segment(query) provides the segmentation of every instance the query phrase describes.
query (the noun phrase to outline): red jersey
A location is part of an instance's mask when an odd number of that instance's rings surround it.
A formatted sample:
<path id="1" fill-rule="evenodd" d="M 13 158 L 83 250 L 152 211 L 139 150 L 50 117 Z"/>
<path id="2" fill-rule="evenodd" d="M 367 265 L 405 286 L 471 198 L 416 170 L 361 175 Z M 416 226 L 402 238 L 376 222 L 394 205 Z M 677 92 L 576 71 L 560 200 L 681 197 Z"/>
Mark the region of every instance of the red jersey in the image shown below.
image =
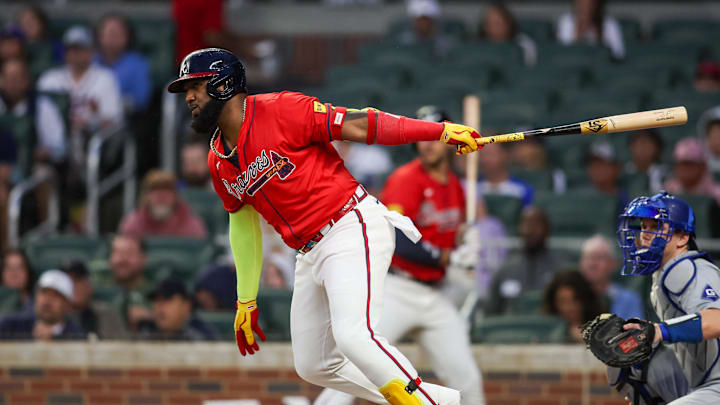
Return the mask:
<path id="1" fill-rule="evenodd" d="M 331 142 L 331 131 L 339 131 L 345 117 L 328 104 L 322 104 L 315 98 L 292 92 L 284 92 L 248 96 L 244 121 L 238 138 L 236 154 L 230 159 L 221 159 L 210 150 L 208 157 L 208 163 L 215 190 L 222 200 L 224 208 L 229 212 L 237 212 L 245 203 L 253 206 L 280 235 L 288 246 L 298 249 L 308 243 L 322 227 L 326 225 L 351 197 L 359 184 L 347 170 Z M 225 155 L 230 153 L 220 135 L 215 142 L 215 147 Z"/>
<path id="2" fill-rule="evenodd" d="M 454 248 L 457 229 L 464 219 L 464 208 L 465 204 L 464 193 L 460 182 L 454 174 L 450 173 L 446 184 L 441 183 L 430 177 L 428 173 L 424 170 L 419 159 L 415 159 L 397 169 L 388 179 L 380 199 L 388 208 L 397 210 L 410 218 L 422 234 L 422 240 L 417 243 L 427 242 L 438 248 L 445 249 Z M 396 254 L 392 259 L 392 265 L 409 273 L 419 280 L 428 281 L 437 281 L 443 278 L 445 274 L 445 268 L 424 265 L 404 259 Z"/>

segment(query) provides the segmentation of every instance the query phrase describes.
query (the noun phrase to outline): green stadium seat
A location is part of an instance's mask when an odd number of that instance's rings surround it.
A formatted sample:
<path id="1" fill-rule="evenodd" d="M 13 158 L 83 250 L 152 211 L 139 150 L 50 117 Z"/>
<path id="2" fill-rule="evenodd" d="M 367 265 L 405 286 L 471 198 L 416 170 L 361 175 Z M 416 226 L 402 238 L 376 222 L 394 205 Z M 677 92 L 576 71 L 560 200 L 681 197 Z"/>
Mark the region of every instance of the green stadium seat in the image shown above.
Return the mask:
<path id="1" fill-rule="evenodd" d="M 564 339 L 564 333 L 566 329 L 566 322 L 560 318 L 540 315 L 518 315 L 514 316 L 487 317 L 474 325 L 471 331 L 471 339 L 473 343 L 496 344 L 523 344 L 546 343 L 562 343 Z"/>
<path id="2" fill-rule="evenodd" d="M 620 18 L 619 21 L 622 31 L 623 39 L 626 44 L 631 43 L 637 42 L 641 40 L 643 36 L 640 22 L 633 18 Z"/>
<path id="3" fill-rule="evenodd" d="M 32 265 L 36 273 L 39 274 L 49 269 L 58 268 L 65 263 L 76 260 L 86 263 L 108 256 L 108 247 L 104 239 L 100 238 L 92 238 L 68 234 L 44 238 L 27 242 L 25 248 Z"/>
<path id="4" fill-rule="evenodd" d="M 549 94 L 559 89 L 578 88 L 587 84 L 591 77 L 588 70 L 585 68 L 577 67 L 540 65 L 532 68 L 513 66 L 504 67 L 500 72 L 504 86 L 521 91 L 527 94 L 532 94 L 536 93 Z"/>
<path id="5" fill-rule="evenodd" d="M 461 19 L 449 17 L 445 17 L 440 19 L 439 23 L 441 32 L 449 36 L 459 40 L 463 39 L 466 35 L 466 29 L 464 21 Z M 385 37 L 390 41 L 395 42 L 401 40 L 403 33 L 412 30 L 413 21 L 410 18 L 404 17 L 403 18 L 397 19 L 391 22 Z"/>
<path id="6" fill-rule="evenodd" d="M 530 291 L 517 298 L 514 303 L 513 307 L 513 311 L 512 315 L 528 315 L 539 314 L 542 306 L 543 292 L 542 290 L 538 290 L 534 291 Z"/>
<path id="7" fill-rule="evenodd" d="M 34 129 L 34 124 L 31 118 L 27 116 L 17 117 L 11 114 L 0 115 L 0 128 L 4 129 L 10 132 L 15 139 L 18 151 L 16 166 L 20 171 L 23 177 L 30 176 L 34 159 L 34 151 L 37 140 Z"/>
<path id="8" fill-rule="evenodd" d="M 538 46 L 538 64 L 542 65 L 562 68 L 569 67 L 590 67 L 602 63 L 606 63 L 610 61 L 610 52 L 608 48 L 600 46 L 585 44 L 578 44 L 566 45 L 555 43 L 549 43 Z"/>
<path id="9" fill-rule="evenodd" d="M 600 233 L 610 236 L 614 235 L 618 212 L 618 199 L 589 190 L 582 191 L 569 191 L 563 194 L 542 193 L 538 192 L 535 198 L 535 205 L 543 209 L 549 216 L 552 226 L 552 236 L 568 236 L 585 237 L 596 233 Z"/>
<path id="10" fill-rule="evenodd" d="M 509 234 L 517 234 L 518 223 L 523 206 L 520 198 L 502 195 L 488 193 L 483 195 L 483 199 L 489 214 L 499 219 L 504 225 Z"/>
<path id="11" fill-rule="evenodd" d="M 226 234 L 228 226 L 228 215 L 217 198 L 217 195 L 212 191 L 204 189 L 192 188 L 186 188 L 181 191 L 181 196 L 190 206 L 195 214 L 202 218 L 207 228 L 210 235 Z"/>
<path id="12" fill-rule="evenodd" d="M 12 289 L 2 286 L 0 286 L 0 318 L 7 314 L 14 312 L 20 311 L 23 305 L 22 303 L 20 294 L 18 290 Z"/>
<path id="13" fill-rule="evenodd" d="M 488 67 L 475 66 L 475 67 L 452 65 L 437 65 L 433 66 L 425 65 L 417 65 L 410 70 L 413 86 L 419 88 L 446 90 L 454 92 L 461 96 L 464 96 L 474 89 L 486 89 L 491 87 L 497 79 L 494 68 Z"/>
<path id="14" fill-rule="evenodd" d="M 83 17 L 62 17 L 54 16 L 50 19 L 49 36 L 51 38 L 61 39 L 66 30 L 73 26 L 78 25 L 84 26 L 90 29 L 91 25 L 91 21 L 87 18 Z"/>
<path id="15" fill-rule="evenodd" d="M 402 45 L 394 43 L 375 43 L 359 48 L 359 62 L 362 64 L 375 64 L 382 63 L 383 60 L 388 61 L 396 61 L 400 62 L 404 61 L 408 64 L 416 63 L 422 61 L 430 61 L 432 56 L 432 48 L 426 44 L 408 45 Z"/>
<path id="16" fill-rule="evenodd" d="M 136 36 L 137 47 L 148 59 L 153 80 L 154 87 L 162 87 L 176 74 L 175 67 L 175 50 L 174 46 L 175 38 L 175 26 L 173 20 L 169 18 L 141 17 L 133 17 L 131 20 Z"/>
<path id="17" fill-rule="evenodd" d="M 325 84 L 328 88 L 342 88 L 352 83 L 359 83 L 379 85 L 386 89 L 395 89 L 399 88 L 403 85 L 407 85 L 410 80 L 410 74 L 405 67 L 390 65 L 379 66 L 359 65 L 348 66 L 344 65 L 342 66 L 333 66 L 326 71 Z"/>
<path id="18" fill-rule="evenodd" d="M 235 340 L 234 322 L 235 314 L 234 312 L 206 311 L 199 311 L 195 314 L 199 319 L 212 327 L 217 333 L 220 340 L 231 341 Z"/>
<path id="19" fill-rule="evenodd" d="M 541 44 L 547 42 L 554 41 L 553 32 L 554 34 L 554 21 L 534 19 L 518 19 L 519 31 L 528 35 Z"/>
<path id="20" fill-rule="evenodd" d="M 666 41 L 676 37 L 678 34 L 693 33 L 703 34 L 705 38 L 713 38 L 713 34 L 720 32 L 720 23 L 715 19 L 682 19 L 673 18 L 673 19 L 657 21 L 653 24 L 652 31 L 653 38 L 659 41 Z M 718 38 L 716 34 L 714 38 Z"/>
<path id="21" fill-rule="evenodd" d="M 292 291 L 279 289 L 261 288 L 257 298 L 258 307 L 261 308 L 259 322 L 269 341 L 290 341 L 290 309 L 292 298 Z"/>
<path id="22" fill-rule="evenodd" d="M 718 209 L 715 201 L 712 197 L 697 195 L 682 194 L 677 196 L 687 202 L 692 207 L 696 220 L 696 236 L 699 238 L 711 238 L 713 224 L 711 219 L 712 211 Z"/>
<path id="23" fill-rule="evenodd" d="M 634 173 L 632 174 L 626 173 L 622 175 L 621 181 L 622 187 L 627 191 L 631 199 L 643 195 L 647 195 L 650 191 L 649 178 L 647 174 L 643 173 Z"/>
<path id="24" fill-rule="evenodd" d="M 507 66 L 516 64 L 523 65 L 523 58 L 522 49 L 514 43 L 498 42 L 474 42 L 456 47 L 451 51 L 448 59 L 453 61 L 455 65 L 479 68 L 488 66 L 497 67 Z"/>
<path id="25" fill-rule="evenodd" d="M 156 237 L 145 237 L 148 272 L 161 273 L 165 276 L 176 278 L 189 283 L 195 280 L 197 274 L 208 266 L 212 261 L 214 253 L 214 248 L 211 242 L 207 240 L 177 237 Z M 159 279 L 156 273 L 152 275 L 155 280 Z"/>
<path id="26" fill-rule="evenodd" d="M 553 178 L 553 174 L 551 170 L 515 170 L 511 172 L 513 176 L 532 185 L 535 190 L 542 191 L 552 191 L 554 181 Z"/>
<path id="27" fill-rule="evenodd" d="M 461 117 L 461 104 L 462 96 L 450 91 L 437 89 L 432 92 L 430 92 L 425 89 L 405 89 L 407 90 L 387 92 L 382 96 L 382 101 L 378 107 L 387 112 L 408 116 L 414 116 L 418 108 L 425 105 L 435 105 L 446 110 L 453 117 Z"/>
<path id="28" fill-rule="evenodd" d="M 720 96 L 716 93 L 700 93 L 690 89 L 679 89 L 675 90 L 659 89 L 653 93 L 650 105 L 650 108 L 657 108 L 682 105 L 686 107 L 688 114 L 688 123 L 686 127 L 694 128 L 694 126 L 701 114 L 708 109 L 717 106 L 720 102 Z"/>
<path id="29" fill-rule="evenodd" d="M 513 132 L 517 130 L 532 128 L 536 126 L 536 118 L 538 114 L 538 106 L 528 102 L 519 101 L 511 104 L 489 103 L 485 103 L 482 109 L 482 127 L 484 131 L 490 130 L 499 133 Z"/>
<path id="30" fill-rule="evenodd" d="M 592 90 L 588 89 L 571 89 L 560 93 L 560 109 L 577 113 L 579 117 L 585 117 L 580 120 L 582 120 L 632 112 L 639 111 L 642 104 L 640 97 L 630 97 L 626 94 L 617 94 L 597 89 Z"/>

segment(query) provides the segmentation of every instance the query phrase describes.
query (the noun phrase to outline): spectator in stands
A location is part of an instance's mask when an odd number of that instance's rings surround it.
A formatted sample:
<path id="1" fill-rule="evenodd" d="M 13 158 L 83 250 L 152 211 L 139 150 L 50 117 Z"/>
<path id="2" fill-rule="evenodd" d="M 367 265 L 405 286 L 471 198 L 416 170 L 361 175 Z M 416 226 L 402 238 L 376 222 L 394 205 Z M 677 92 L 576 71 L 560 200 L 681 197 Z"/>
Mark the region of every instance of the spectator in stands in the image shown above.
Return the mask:
<path id="1" fill-rule="evenodd" d="M 701 142 L 696 138 L 685 138 L 676 143 L 673 155 L 674 162 L 672 178 L 668 179 L 662 187 L 672 194 L 679 194 L 702 195 L 714 198 L 717 203 L 720 204 L 720 185 L 713 180 L 707 165 L 707 156 Z"/>
<path id="2" fill-rule="evenodd" d="M 720 92 L 720 65 L 715 60 L 707 60 L 700 62 L 697 66 L 696 73 L 693 85 L 696 91 L 701 92 L 715 93 Z"/>
<path id="3" fill-rule="evenodd" d="M 614 148 L 610 143 L 604 142 L 595 142 L 590 146 L 587 157 L 588 164 L 587 169 L 588 176 L 593 190 L 603 194 L 618 198 L 618 206 L 617 211 L 621 212 L 629 201 L 629 197 L 626 191 L 620 185 L 620 180 L 621 170 Z"/>
<path id="4" fill-rule="evenodd" d="M 475 229 L 479 240 L 478 243 L 480 250 L 478 254 L 478 263 L 475 269 L 476 290 L 481 298 L 485 298 L 488 294 L 492 280 L 505 261 L 508 251 L 505 240 L 507 236 L 507 231 L 503 223 L 497 218 L 489 214 L 485 203 L 482 198 L 478 198 L 475 223 L 472 225 Z"/>
<path id="5" fill-rule="evenodd" d="M 550 281 L 554 273 L 565 265 L 565 259 L 547 248 L 547 240 L 550 234 L 551 225 L 545 212 L 536 207 L 526 207 L 522 213 L 519 228 L 519 234 L 522 239 L 522 249 L 515 254 L 509 254 L 505 262 L 492 280 L 490 291 L 490 297 L 486 311 L 490 314 L 500 314 L 511 313 L 514 309 L 514 301 L 520 296 L 530 291 L 543 289 Z"/>
<path id="6" fill-rule="evenodd" d="M 10 190 L 12 185 L 12 179 L 13 169 L 17 159 L 17 148 L 13 134 L 0 128 L 0 249 L 4 249 L 7 247 L 8 211 L 8 206 Z"/>
<path id="7" fill-rule="evenodd" d="M 279 253 L 274 253 L 264 257 L 263 269 L 262 272 L 261 285 L 270 288 L 287 290 L 291 289 L 294 281 L 294 263 L 289 256 Z"/>
<path id="8" fill-rule="evenodd" d="M 33 293 L 35 286 L 35 274 L 31 266 L 28 258 L 24 251 L 20 249 L 8 249 L 3 253 L 0 270 L 0 285 L 6 288 L 18 291 L 20 299 L 14 309 L 17 311 L 32 311 L 33 303 Z"/>
<path id="9" fill-rule="evenodd" d="M 236 286 L 236 278 L 235 267 L 223 264 L 217 264 L 209 267 L 199 276 L 194 288 L 194 299 L 200 309 L 207 311 L 234 311 L 237 299 Z"/>
<path id="10" fill-rule="evenodd" d="M 94 58 L 95 62 L 111 70 L 114 74 L 119 84 L 126 112 L 130 113 L 145 110 L 150 100 L 152 85 L 149 65 L 144 56 L 133 50 L 135 43 L 135 34 L 129 21 L 125 16 L 118 14 L 107 14 L 101 18 L 97 25 L 96 32 L 98 51 Z"/>
<path id="11" fill-rule="evenodd" d="M 39 78 L 37 87 L 39 91 L 62 92 L 67 92 L 71 99 L 71 145 L 69 151 L 74 170 L 84 171 L 85 155 L 84 145 L 86 137 L 101 129 L 120 124 L 123 120 L 122 101 L 117 81 L 111 71 L 92 62 L 93 48 L 93 40 L 90 32 L 87 28 L 80 26 L 73 26 L 64 33 L 63 42 L 66 48 L 65 55 L 66 65 L 48 70 Z"/>
<path id="12" fill-rule="evenodd" d="M 33 77 L 37 77 L 44 71 L 50 68 L 57 62 L 61 62 L 62 58 L 62 44 L 57 41 L 53 41 L 49 39 L 49 21 L 46 13 L 39 5 L 28 5 L 21 10 L 17 17 L 17 23 L 20 30 L 23 34 L 27 45 L 29 60 Z"/>
<path id="13" fill-rule="evenodd" d="M 145 244 L 139 237 L 128 234 L 119 234 L 112 239 L 111 251 L 109 259 L 111 279 L 93 279 L 93 285 L 100 287 L 121 287 L 122 293 L 119 297 L 115 297 L 114 303 L 117 309 L 121 311 L 130 330 L 135 331 L 141 323 L 151 319 L 150 306 L 146 299 L 146 295 L 153 286 L 145 275 L 145 268 L 147 260 Z"/>
<path id="14" fill-rule="evenodd" d="M 34 156 L 36 163 L 57 165 L 64 160 L 66 152 L 66 134 L 65 122 L 58 108 L 49 97 L 37 94 L 32 87 L 28 65 L 21 59 L 13 59 L 5 62 L 0 68 L 0 114 L 10 114 L 17 118 L 26 117 L 30 119 L 34 125 L 34 132 L 37 139 Z"/>
<path id="15" fill-rule="evenodd" d="M 544 290 L 543 299 L 543 312 L 549 315 L 559 316 L 567 322 L 567 331 L 565 337 L 566 343 L 583 343 L 580 326 L 606 311 L 590 285 L 578 271 L 566 271 L 557 274 Z"/>
<path id="16" fill-rule="evenodd" d="M 663 147 L 662 139 L 655 128 L 633 132 L 629 138 L 629 147 L 631 155 L 631 160 L 625 164 L 623 170 L 624 174 L 631 175 L 643 174 L 647 176 L 649 190 L 644 191 L 658 191 L 666 174 L 667 170 L 666 166 L 660 163 Z"/>
<path id="17" fill-rule="evenodd" d="M 708 166 L 711 172 L 716 176 L 720 175 L 720 106 L 716 106 L 704 112 L 698 121 L 697 125 L 699 138 L 705 143 L 708 153 Z"/>
<path id="18" fill-rule="evenodd" d="M 400 33 L 398 37 L 398 42 L 402 45 L 406 45 L 425 44 L 431 47 L 436 56 L 445 56 L 455 44 L 452 38 L 442 33 L 438 25 L 438 21 L 441 15 L 441 6 L 437 0 L 408 0 L 407 5 L 407 12 L 409 16 L 413 21 L 412 29 Z"/>
<path id="19" fill-rule="evenodd" d="M 63 266 L 62 270 L 72 279 L 73 285 L 73 295 L 71 300 L 72 314 L 84 331 L 89 335 L 93 335 L 101 339 L 110 340 L 126 339 L 128 334 L 124 321 L 118 311 L 103 303 L 92 301 L 93 291 L 93 287 L 90 281 L 88 269 L 83 262 L 75 261 Z"/>
<path id="20" fill-rule="evenodd" d="M 148 236 L 171 236 L 197 238 L 201 239 L 207 237 L 207 231 L 202 220 L 192 212 L 191 208 L 182 199 L 177 191 L 177 179 L 172 173 L 157 169 L 152 169 L 143 180 L 142 191 L 140 198 L 140 207 L 126 216 L 120 224 L 119 231 L 123 233 L 135 234 L 141 237 Z"/>
<path id="21" fill-rule="evenodd" d="M 480 30 L 480 38 L 486 40 L 493 42 L 512 42 L 518 45 L 522 50 L 524 63 L 528 66 L 534 66 L 537 61 L 537 48 L 533 39 L 520 31 L 515 18 L 503 2 L 494 1 L 486 7 L 485 12 Z"/>
<path id="22" fill-rule="evenodd" d="M 637 293 L 612 281 L 612 275 L 619 271 L 616 253 L 611 242 L 606 238 L 600 235 L 596 235 L 584 241 L 582 246 L 579 267 L 580 272 L 591 286 L 599 298 L 605 301 L 610 311 L 626 319 L 633 317 L 644 318 L 645 314 L 642 300 Z"/>
<path id="23" fill-rule="evenodd" d="M 85 339 L 85 332 L 68 317 L 71 311 L 70 301 L 73 296 L 73 286 L 72 281 L 68 275 L 59 270 L 48 270 L 42 274 L 37 284 L 34 305 L 34 311 L 27 313 L 12 314 L 0 321 L 0 339 L 21 340 L 34 340 L 45 341 L 75 339 Z"/>
<path id="24" fill-rule="evenodd" d="M 393 164 L 392 159 L 387 149 L 376 145 L 367 145 L 350 142 L 338 141 L 332 143 L 343 160 L 346 167 L 357 180 L 366 187 L 369 192 L 374 195 L 378 195 L 382 190 L 386 178 L 393 169 Z"/>
<path id="25" fill-rule="evenodd" d="M 27 53 L 22 32 L 17 28 L 12 25 L 0 30 L 0 62 L 4 62 L 13 59 L 25 59 Z"/>
<path id="26" fill-rule="evenodd" d="M 572 43 L 583 42 L 593 44 L 602 44 L 610 49 L 613 58 L 622 60 L 625 56 L 625 47 L 620 24 L 615 18 L 606 15 L 605 10 L 606 0 L 574 0 L 574 13 L 566 13 L 560 16 L 556 27 L 557 38 L 560 43 L 567 45 Z"/>
<path id="27" fill-rule="evenodd" d="M 148 295 L 148 299 L 153 303 L 153 325 L 144 329 L 137 336 L 142 339 L 187 341 L 216 340 L 216 331 L 193 315 L 193 306 L 191 298 L 187 292 L 183 283 L 175 280 L 167 279 L 160 282 L 152 292 Z"/>
<path id="28" fill-rule="evenodd" d="M 510 174 L 509 165 L 509 146 L 501 143 L 487 145 L 485 151 L 479 158 L 481 171 L 478 183 L 478 193 L 483 195 L 488 194 L 504 195 L 514 197 L 522 200 L 523 206 L 527 207 L 532 203 L 534 195 L 534 190 L 532 186 L 523 181 L 516 178 Z"/>
<path id="29" fill-rule="evenodd" d="M 518 169 L 528 171 L 545 170 L 549 168 L 547 150 L 542 142 L 543 141 L 531 138 L 522 142 L 513 143 L 511 151 L 511 166 Z"/>
<path id="30" fill-rule="evenodd" d="M 209 149 L 207 139 L 203 140 L 194 140 L 194 139 L 182 146 L 181 153 L 181 187 L 185 187 L 212 190 L 209 168 L 207 162 Z"/>

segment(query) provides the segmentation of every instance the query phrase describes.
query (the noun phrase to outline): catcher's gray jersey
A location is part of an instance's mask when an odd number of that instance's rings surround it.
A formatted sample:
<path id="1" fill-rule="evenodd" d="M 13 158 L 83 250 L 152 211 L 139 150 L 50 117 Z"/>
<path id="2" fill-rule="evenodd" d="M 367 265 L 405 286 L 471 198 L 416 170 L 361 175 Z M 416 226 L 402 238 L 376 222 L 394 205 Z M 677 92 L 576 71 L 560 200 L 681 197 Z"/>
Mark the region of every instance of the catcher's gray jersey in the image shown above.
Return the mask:
<path id="1" fill-rule="evenodd" d="M 720 290 L 720 270 L 711 262 L 706 254 L 695 251 L 691 251 L 680 255 L 671 260 L 660 270 L 654 273 L 651 294 L 651 302 L 656 313 L 661 320 L 666 320 L 710 308 L 720 308 L 720 300 L 718 294 Z M 674 352 L 692 389 L 708 383 L 715 383 L 720 384 L 720 350 L 718 338 L 704 341 L 698 344 L 688 343 L 677 343 L 668 345 Z"/>

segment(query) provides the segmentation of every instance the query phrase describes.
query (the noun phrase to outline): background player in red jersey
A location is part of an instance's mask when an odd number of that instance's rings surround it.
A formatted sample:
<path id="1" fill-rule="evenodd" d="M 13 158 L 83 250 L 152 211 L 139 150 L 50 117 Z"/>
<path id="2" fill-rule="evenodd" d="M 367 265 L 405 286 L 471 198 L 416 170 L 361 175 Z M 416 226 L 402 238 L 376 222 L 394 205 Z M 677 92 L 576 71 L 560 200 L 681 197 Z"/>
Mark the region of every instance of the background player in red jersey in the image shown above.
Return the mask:
<path id="1" fill-rule="evenodd" d="M 191 52 L 181 63 L 179 78 L 169 85 L 169 92 L 185 92 L 185 100 L 192 112 L 192 126 L 199 132 L 209 132 L 217 126 L 211 140 L 208 162 L 215 188 L 230 216 L 229 238 L 236 266 L 238 299 L 235 327 L 238 346 L 242 354 L 255 352 L 259 347 L 254 334 L 264 341 L 264 335 L 257 324 L 258 308 L 256 302 L 262 257 L 258 212 L 281 234 L 287 245 L 298 250 L 294 291 L 291 309 L 291 335 L 296 372 L 309 382 L 336 389 L 379 403 L 386 401 L 393 405 L 460 404 L 460 393 L 453 389 L 422 382 L 408 360 L 384 338 L 374 332 L 381 311 L 385 277 L 395 246 L 395 227 L 416 243 L 421 235 L 408 218 L 389 210 L 365 191 L 349 173 L 330 142 L 338 140 L 395 145 L 421 141 L 443 141 L 457 146 L 458 153 L 468 153 L 478 149 L 476 129 L 456 124 L 428 122 L 398 116 L 371 109 L 353 110 L 321 103 L 315 98 L 288 92 L 247 96 L 243 64 L 228 51 L 212 48 Z"/>
<path id="2" fill-rule="evenodd" d="M 460 390 L 463 394 L 461 404 L 466 405 L 485 405 L 482 387 L 482 378 L 472 353 L 466 322 L 453 305 L 441 292 L 451 251 L 455 246 L 457 230 L 464 220 L 465 198 L 460 181 L 450 170 L 450 152 L 446 145 L 436 142 L 419 142 L 417 146 L 418 158 L 400 167 L 388 178 L 380 200 L 390 209 L 408 216 L 424 236 L 418 244 L 413 243 L 401 232 L 396 232 L 396 248 L 386 281 L 383 312 L 377 330 L 393 344 L 411 331 L 428 355 L 436 375 L 450 387 Z M 341 392 L 327 389 L 315 400 L 315 405 L 351 405 L 355 398 Z M 418 118 L 437 122 L 449 120 L 448 114 L 432 105 L 418 109 Z"/>

